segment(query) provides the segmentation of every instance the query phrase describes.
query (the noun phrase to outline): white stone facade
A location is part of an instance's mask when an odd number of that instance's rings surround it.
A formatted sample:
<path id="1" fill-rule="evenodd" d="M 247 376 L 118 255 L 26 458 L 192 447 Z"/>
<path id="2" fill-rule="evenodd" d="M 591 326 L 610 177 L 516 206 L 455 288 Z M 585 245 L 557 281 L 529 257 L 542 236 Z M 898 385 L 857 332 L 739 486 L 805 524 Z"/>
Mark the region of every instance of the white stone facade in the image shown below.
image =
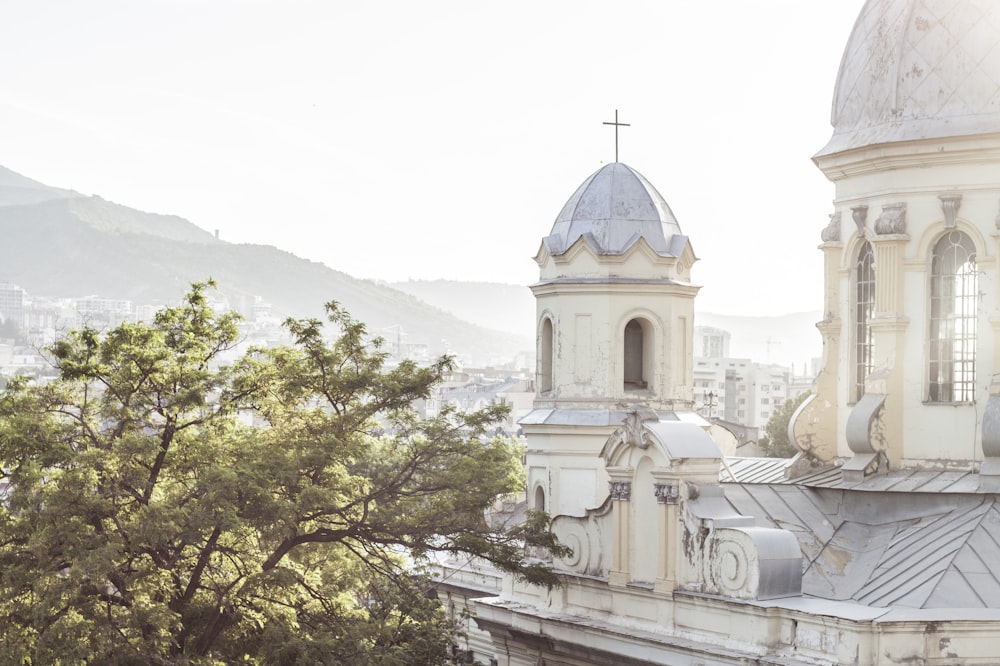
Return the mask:
<path id="1" fill-rule="evenodd" d="M 691 313 L 697 288 L 690 283 L 692 248 L 663 200 L 643 178 L 624 165 L 608 165 L 587 180 L 564 207 L 538 255 L 538 391 L 534 410 L 521 422 L 528 440 L 528 504 L 552 514 L 554 531 L 573 553 L 552 563 L 563 583 L 551 591 L 506 579 L 493 597 L 473 589 L 477 627 L 491 637 L 479 654 L 502 666 L 793 664 L 1000 664 L 1000 451 L 1000 262 L 1000 5 L 990 0 L 868 0 L 849 39 L 834 97 L 834 137 L 814 160 L 836 187 L 834 210 L 821 238 L 825 274 L 822 368 L 813 397 L 792 417 L 791 434 L 817 467 L 788 483 L 719 483 L 724 461 L 698 413 L 700 381 L 720 382 L 715 369 L 695 372 Z M 751 384 L 777 394 L 773 377 L 764 370 Z"/>

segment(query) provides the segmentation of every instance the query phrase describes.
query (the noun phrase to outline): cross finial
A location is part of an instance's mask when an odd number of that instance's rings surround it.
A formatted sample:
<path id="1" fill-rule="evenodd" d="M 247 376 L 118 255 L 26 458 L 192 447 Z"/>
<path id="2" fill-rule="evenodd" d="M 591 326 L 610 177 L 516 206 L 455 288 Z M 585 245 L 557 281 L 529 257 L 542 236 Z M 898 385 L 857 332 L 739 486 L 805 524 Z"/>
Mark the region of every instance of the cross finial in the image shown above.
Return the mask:
<path id="1" fill-rule="evenodd" d="M 627 123 L 618 123 L 618 111 L 616 108 L 615 113 L 615 118 L 614 122 L 603 122 L 603 124 L 608 125 L 613 125 L 615 129 L 615 162 L 618 162 L 618 128 L 624 126 L 631 126 Z"/>

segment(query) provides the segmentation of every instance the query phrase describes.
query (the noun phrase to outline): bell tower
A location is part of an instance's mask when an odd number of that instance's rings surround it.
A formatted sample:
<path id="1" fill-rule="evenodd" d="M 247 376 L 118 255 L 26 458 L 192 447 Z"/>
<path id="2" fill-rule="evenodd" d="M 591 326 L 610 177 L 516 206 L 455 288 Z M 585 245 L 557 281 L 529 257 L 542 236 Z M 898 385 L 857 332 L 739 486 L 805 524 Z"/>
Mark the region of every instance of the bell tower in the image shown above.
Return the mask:
<path id="1" fill-rule="evenodd" d="M 699 288 L 689 282 L 696 256 L 664 198 L 643 176 L 629 166 L 618 162 L 605 165 L 585 180 L 564 205 L 535 257 L 541 277 L 531 288 L 536 298 L 537 390 L 533 411 L 520 422 L 528 438 L 529 497 L 532 507 L 554 514 L 581 515 L 607 496 L 607 479 L 597 456 L 609 436 L 620 426 L 628 410 L 639 408 L 660 419 L 675 420 L 693 408 L 693 303 Z"/>

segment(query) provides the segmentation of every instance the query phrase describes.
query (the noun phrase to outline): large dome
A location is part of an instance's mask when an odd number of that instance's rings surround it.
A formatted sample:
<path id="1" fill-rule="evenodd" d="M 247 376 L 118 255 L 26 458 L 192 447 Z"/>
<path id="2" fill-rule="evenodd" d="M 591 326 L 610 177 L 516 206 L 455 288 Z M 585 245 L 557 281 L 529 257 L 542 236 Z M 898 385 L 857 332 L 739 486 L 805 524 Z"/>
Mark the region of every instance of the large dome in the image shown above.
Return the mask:
<path id="1" fill-rule="evenodd" d="M 834 93 L 831 120 L 835 134 L 818 155 L 826 155 L 864 146 L 903 141 L 1000 132 L 1000 3 L 995 0 L 868 0 L 862 9 L 845 49 Z"/>
<path id="2" fill-rule="evenodd" d="M 561 254 L 583 236 L 599 254 L 613 255 L 622 254 L 641 237 L 659 254 L 665 256 L 677 256 L 675 237 L 682 239 L 680 226 L 663 197 L 641 174 L 622 163 L 609 163 L 587 178 L 566 203 L 557 217 L 550 234 L 544 241 L 549 252 L 554 255 Z"/>

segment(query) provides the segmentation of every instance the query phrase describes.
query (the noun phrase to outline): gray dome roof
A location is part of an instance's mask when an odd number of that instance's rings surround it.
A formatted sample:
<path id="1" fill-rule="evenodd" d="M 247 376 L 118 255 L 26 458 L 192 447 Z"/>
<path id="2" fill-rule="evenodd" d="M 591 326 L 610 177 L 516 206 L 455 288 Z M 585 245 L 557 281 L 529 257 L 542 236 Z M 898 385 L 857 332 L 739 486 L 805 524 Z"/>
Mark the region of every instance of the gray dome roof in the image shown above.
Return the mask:
<path id="1" fill-rule="evenodd" d="M 562 254 L 582 236 L 600 254 L 621 255 L 640 238 L 644 238 L 654 251 L 663 256 L 677 256 L 683 245 L 680 227 L 664 198 L 641 174 L 621 163 L 609 163 L 587 178 L 566 203 L 556 219 L 550 234 L 544 241 L 550 253 L 554 255 Z"/>
<path id="2" fill-rule="evenodd" d="M 1000 4 L 994 0 L 868 0 L 862 9 L 845 49 L 834 93 L 831 120 L 835 134 L 818 155 L 825 155 L 863 146 L 901 141 L 1000 132 Z"/>

